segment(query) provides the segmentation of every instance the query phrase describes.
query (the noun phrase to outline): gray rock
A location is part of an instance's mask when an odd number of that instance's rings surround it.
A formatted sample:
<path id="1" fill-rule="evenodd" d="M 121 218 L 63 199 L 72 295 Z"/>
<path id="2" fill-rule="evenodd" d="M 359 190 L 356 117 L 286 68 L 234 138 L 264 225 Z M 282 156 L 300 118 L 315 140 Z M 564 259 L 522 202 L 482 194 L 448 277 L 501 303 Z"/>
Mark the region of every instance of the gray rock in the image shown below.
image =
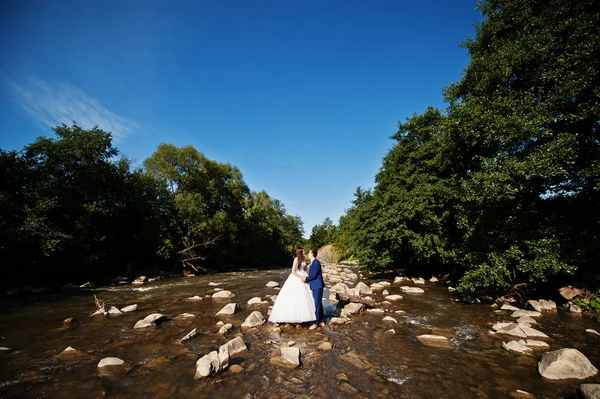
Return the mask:
<path id="1" fill-rule="evenodd" d="M 421 335 L 417 336 L 417 339 L 422 343 L 428 346 L 441 347 L 450 347 L 451 345 L 447 337 L 437 335 L 427 334 L 423 334 L 425 335 Z"/>
<path id="2" fill-rule="evenodd" d="M 353 302 L 352 303 L 348 303 L 342 310 L 341 315 L 342 313 L 342 316 L 350 314 L 360 314 L 365 306 L 361 303 L 357 303 Z"/>
<path id="3" fill-rule="evenodd" d="M 385 297 L 385 300 L 392 301 L 404 299 L 403 298 L 401 295 L 389 295 Z"/>
<path id="4" fill-rule="evenodd" d="M 229 360 L 230 358 L 228 349 L 227 345 L 222 345 L 219 349 L 218 357 L 219 359 L 219 369 L 221 370 L 227 368 L 229 365 Z"/>
<path id="5" fill-rule="evenodd" d="M 383 319 L 383 321 L 396 323 L 396 324 L 398 323 L 396 319 L 394 318 L 389 316 L 385 316 Z"/>
<path id="6" fill-rule="evenodd" d="M 435 275 L 433 278 L 432 276 L 429 280 L 430 282 L 435 283 L 439 281 L 437 277 L 436 279 Z"/>
<path id="7" fill-rule="evenodd" d="M 141 320 L 140 320 L 134 325 L 134 329 L 138 329 L 151 327 L 155 327 L 155 325 L 153 322 L 143 319 Z"/>
<path id="8" fill-rule="evenodd" d="M 497 330 L 497 333 L 502 334 L 523 338 L 527 338 L 531 337 L 536 338 L 548 338 L 548 336 L 542 332 L 534 329 L 525 325 L 520 325 L 516 323 L 512 323 L 509 325 L 504 327 Z"/>
<path id="9" fill-rule="evenodd" d="M 584 379 L 596 375 L 598 371 L 584 355 L 576 349 L 568 348 L 558 350 L 546 353 L 538 364 L 538 370 L 543 377 L 549 379 Z"/>
<path id="10" fill-rule="evenodd" d="M 557 307 L 555 302 L 548 300 L 540 299 L 542 300 L 530 300 L 527 302 L 528 306 L 538 312 L 551 311 L 556 311 Z"/>
<path id="11" fill-rule="evenodd" d="M 572 313 L 579 314 L 583 313 L 582 312 L 582 310 L 577 304 L 570 302 L 569 302 L 567 308 L 568 311 Z"/>
<path id="12" fill-rule="evenodd" d="M 220 369 L 220 365 L 219 354 L 217 351 L 213 351 L 199 359 L 196 363 L 196 368 L 195 379 L 198 379 L 210 376 L 216 374 Z"/>
<path id="13" fill-rule="evenodd" d="M 262 303 L 262 299 L 259 297 L 254 297 L 247 301 L 247 305 L 260 304 Z"/>
<path id="14" fill-rule="evenodd" d="M 367 313 L 378 314 L 383 314 L 385 310 L 377 308 L 373 308 L 371 309 L 367 309 L 366 311 Z"/>
<path id="15" fill-rule="evenodd" d="M 164 315 L 159 313 L 154 313 L 145 317 L 144 320 L 149 321 L 155 323 L 167 319 L 167 316 Z"/>
<path id="16" fill-rule="evenodd" d="M 596 335 L 600 335 L 600 333 L 594 329 L 586 329 L 585 331 L 588 333 Z"/>
<path id="17" fill-rule="evenodd" d="M 124 313 L 117 308 L 113 306 L 108 310 L 108 314 L 112 317 L 120 316 Z"/>
<path id="18" fill-rule="evenodd" d="M 414 283 L 414 284 L 418 284 L 423 285 L 425 284 L 425 280 L 422 278 L 414 278 L 412 279 Z"/>
<path id="19" fill-rule="evenodd" d="M 121 312 L 126 313 L 132 312 L 136 310 L 138 305 L 137 304 L 133 304 L 133 305 L 126 306 L 121 309 Z"/>
<path id="20" fill-rule="evenodd" d="M 244 327 L 253 327 L 258 326 L 264 324 L 265 320 L 265 319 L 260 311 L 254 311 L 249 315 L 241 326 Z"/>
<path id="21" fill-rule="evenodd" d="M 503 346 L 509 351 L 522 354 L 525 353 L 532 353 L 533 351 L 532 349 L 524 344 L 523 341 L 516 341 L 512 340 L 514 341 L 510 341 Z"/>
<path id="22" fill-rule="evenodd" d="M 514 311 L 511 315 L 511 317 L 515 318 L 526 317 L 537 317 L 541 316 L 541 313 L 536 311 L 522 310 L 516 310 L 518 311 Z"/>
<path id="23" fill-rule="evenodd" d="M 237 304 L 235 303 L 230 303 L 226 305 L 225 305 L 220 311 L 215 314 L 217 315 L 231 315 L 235 313 L 237 308 Z"/>
<path id="24" fill-rule="evenodd" d="M 359 295 L 364 294 L 368 295 L 372 295 L 373 293 L 372 289 L 369 286 L 362 282 L 359 282 L 355 287 L 354 289 L 357 294 Z"/>
<path id="25" fill-rule="evenodd" d="M 270 281 L 265 285 L 268 287 L 278 287 L 279 285 L 280 284 L 274 281 Z"/>
<path id="26" fill-rule="evenodd" d="M 581 289 L 575 288 L 571 286 L 567 286 L 559 289 L 559 291 L 560 295 L 568 301 L 569 301 L 574 298 L 583 294 L 583 292 Z"/>
<path id="27" fill-rule="evenodd" d="M 109 366 L 119 366 L 124 364 L 125 362 L 121 359 L 114 357 L 108 357 L 101 359 L 101 360 L 96 367 L 101 368 Z"/>
<path id="28" fill-rule="evenodd" d="M 282 347 L 279 349 L 279 353 L 274 356 L 270 359 L 270 363 L 280 366 L 286 367 L 297 368 L 300 364 L 300 352 L 299 348 L 294 346 L 295 347 Z"/>
<path id="29" fill-rule="evenodd" d="M 503 310 L 512 311 L 516 311 L 520 310 L 520 309 L 516 307 L 509 304 L 503 304 L 500 309 Z"/>
<path id="30" fill-rule="evenodd" d="M 222 290 L 222 291 L 217 292 L 212 295 L 212 298 L 223 299 L 228 299 L 236 296 L 231 292 L 226 290 Z"/>
<path id="31" fill-rule="evenodd" d="M 583 384 L 581 385 L 580 385 L 579 389 L 582 395 L 585 399 L 600 399 L 600 384 Z"/>
<path id="32" fill-rule="evenodd" d="M 227 347 L 228 352 L 230 356 L 233 356 L 237 354 L 247 350 L 247 348 L 242 338 L 240 337 L 236 337 L 225 344 Z"/>
<path id="33" fill-rule="evenodd" d="M 533 340 L 525 340 L 527 341 L 520 340 L 519 342 L 533 349 L 541 349 L 543 350 L 551 348 L 549 346 L 546 342 Z"/>
<path id="34" fill-rule="evenodd" d="M 203 299 L 203 298 L 197 295 L 195 295 L 195 296 L 187 298 L 186 300 L 189 301 L 202 301 Z"/>
<path id="35" fill-rule="evenodd" d="M 197 328 L 195 328 L 186 335 L 182 338 L 180 339 L 180 343 L 188 340 L 193 338 L 198 335 L 198 331 Z"/>
<path id="36" fill-rule="evenodd" d="M 412 294 L 420 294 L 424 293 L 424 290 L 420 288 L 417 287 L 403 286 L 399 288 L 402 292 Z"/>

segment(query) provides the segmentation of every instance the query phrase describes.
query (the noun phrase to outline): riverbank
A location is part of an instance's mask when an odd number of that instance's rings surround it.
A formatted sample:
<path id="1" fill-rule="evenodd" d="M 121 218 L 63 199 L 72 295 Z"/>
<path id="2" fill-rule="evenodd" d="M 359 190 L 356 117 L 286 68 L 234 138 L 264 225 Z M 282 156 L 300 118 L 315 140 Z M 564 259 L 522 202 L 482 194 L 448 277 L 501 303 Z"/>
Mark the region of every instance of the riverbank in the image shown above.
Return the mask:
<path id="1" fill-rule="evenodd" d="M 138 286 L 108 286 L 89 289 L 85 295 L 66 293 L 56 300 L 6 308 L 0 314 L 1 346 L 11 348 L 0 356 L 0 392 L 3 397 L 58 397 L 65 398 L 114 396 L 121 397 L 273 397 L 411 397 L 510 398 L 520 390 L 541 398 L 577 397 L 581 382 L 599 383 L 598 375 L 582 380 L 550 380 L 539 375 L 538 364 L 545 352 L 535 349 L 529 356 L 506 351 L 502 344 L 521 338 L 489 333 L 497 323 L 516 321 L 511 310 L 502 310 L 487 304 L 468 305 L 458 302 L 445 284 L 378 278 L 341 265 L 329 265 L 325 268 L 330 287 L 325 294 L 325 311 L 335 320 L 314 333 L 304 326 L 261 324 L 254 327 L 242 327 L 249 316 L 258 311 L 266 318 L 278 287 L 266 286 L 272 281 L 283 285 L 289 269 L 229 273 L 154 281 Z M 600 363 L 600 337 L 585 331 L 589 329 L 599 330 L 598 321 L 560 312 L 545 312 L 534 318 L 533 328 L 546 334 L 547 352 L 567 348 L 578 349 L 596 368 Z M 247 349 L 230 356 L 228 366 L 213 376 L 195 379 L 197 361 L 238 337 L 242 339 Z M 95 310 L 93 295 L 106 304 L 107 309 L 138 305 L 136 310 L 118 315 L 90 317 Z M 371 290 L 357 293 L 363 307 L 354 315 L 348 305 L 353 296 L 337 292 L 336 284 L 343 283 L 350 289 L 363 288 L 360 281 Z M 121 358 L 126 366 L 121 374 L 107 375 L 96 366 L 106 357 Z M 296 368 L 281 362 L 282 348 L 297 348 L 300 363 Z M 133 328 L 139 321 L 156 312 L 167 317 L 144 328 Z M 69 345 L 80 354 L 71 358 L 59 355 Z M 230 291 L 234 296 L 227 298 L 212 298 L 215 293 Z M 233 314 L 216 314 L 234 302 Z M 184 341 L 180 340 L 195 329 L 198 335 Z M 410 293 L 404 287 L 423 289 L 424 293 Z M 447 338 L 442 345 L 427 335 Z"/>

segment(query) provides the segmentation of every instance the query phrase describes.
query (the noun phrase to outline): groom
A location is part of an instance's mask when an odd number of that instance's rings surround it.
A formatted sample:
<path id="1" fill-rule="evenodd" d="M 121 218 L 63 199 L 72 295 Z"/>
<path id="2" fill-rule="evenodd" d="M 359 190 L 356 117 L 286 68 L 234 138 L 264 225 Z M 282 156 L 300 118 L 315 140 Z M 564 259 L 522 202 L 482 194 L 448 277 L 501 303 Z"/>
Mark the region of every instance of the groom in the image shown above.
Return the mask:
<path id="1" fill-rule="evenodd" d="M 308 329 L 313 330 L 317 328 L 317 325 L 324 326 L 324 316 L 322 300 L 324 284 L 322 275 L 321 264 L 317 258 L 316 260 L 317 250 L 312 249 L 309 253 L 309 258 L 311 262 L 308 276 L 302 279 L 304 282 L 309 284 L 312 291 L 315 305 L 316 322 Z"/>

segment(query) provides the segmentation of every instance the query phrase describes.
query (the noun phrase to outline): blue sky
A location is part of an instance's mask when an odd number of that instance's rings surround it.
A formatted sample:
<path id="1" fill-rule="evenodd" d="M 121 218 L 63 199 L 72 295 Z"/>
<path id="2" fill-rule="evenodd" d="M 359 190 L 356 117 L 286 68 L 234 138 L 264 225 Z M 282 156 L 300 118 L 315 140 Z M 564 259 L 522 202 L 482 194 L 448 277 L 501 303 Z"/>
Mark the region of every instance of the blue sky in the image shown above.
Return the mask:
<path id="1" fill-rule="evenodd" d="M 8 0 L 0 2 L 0 149 L 20 149 L 41 135 L 51 135 L 50 126 L 75 120 L 85 128 L 95 124 L 114 133 L 116 147 L 139 164 L 163 141 L 180 146 L 191 144 L 210 158 L 239 166 L 251 190 L 264 190 L 284 203 L 289 213 L 302 217 L 307 232 L 327 216 L 336 221 L 350 205 L 356 186 L 371 187 L 385 153 L 394 143 L 388 137 L 396 130 L 398 121 L 425 110 L 428 105 L 443 106 L 441 88 L 460 78 L 469 56 L 458 45 L 474 32 L 473 24 L 482 20 L 474 0 L 434 1 L 228 1 L 82 1 Z"/>

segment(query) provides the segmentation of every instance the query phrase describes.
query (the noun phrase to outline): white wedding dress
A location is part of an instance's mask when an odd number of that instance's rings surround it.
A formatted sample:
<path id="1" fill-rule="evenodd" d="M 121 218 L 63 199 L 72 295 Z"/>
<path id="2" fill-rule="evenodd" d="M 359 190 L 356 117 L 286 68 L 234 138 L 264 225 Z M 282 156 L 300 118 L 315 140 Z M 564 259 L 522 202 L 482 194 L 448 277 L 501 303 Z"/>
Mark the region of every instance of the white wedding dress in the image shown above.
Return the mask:
<path id="1" fill-rule="evenodd" d="M 292 270 L 286 281 L 279 292 L 269 317 L 269 321 L 280 323 L 302 323 L 316 320 L 315 307 L 312 292 L 309 285 L 305 283 L 299 278 L 292 273 L 296 270 L 296 273 L 304 277 L 308 275 L 306 272 L 306 267 L 303 262 L 297 269 L 297 259 L 294 259 Z"/>

